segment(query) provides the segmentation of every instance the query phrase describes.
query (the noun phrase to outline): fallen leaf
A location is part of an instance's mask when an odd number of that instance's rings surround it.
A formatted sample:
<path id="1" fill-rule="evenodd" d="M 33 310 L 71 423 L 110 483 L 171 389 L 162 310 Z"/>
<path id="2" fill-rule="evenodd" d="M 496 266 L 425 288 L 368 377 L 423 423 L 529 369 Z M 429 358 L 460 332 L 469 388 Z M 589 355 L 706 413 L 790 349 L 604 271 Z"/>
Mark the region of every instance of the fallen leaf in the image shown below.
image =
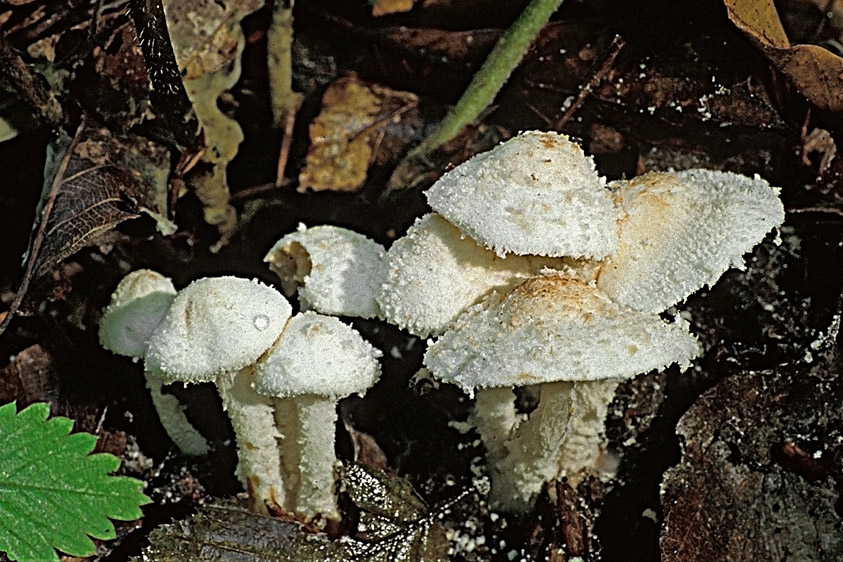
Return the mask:
<path id="1" fill-rule="evenodd" d="M 372 15 L 376 17 L 397 13 L 409 12 L 413 8 L 414 0 L 374 0 L 372 7 Z"/>
<path id="2" fill-rule="evenodd" d="M 376 84 L 363 82 L 354 73 L 338 79 L 330 85 L 323 96 L 322 110 L 310 127 L 310 138 L 311 144 L 306 160 L 306 164 L 299 177 L 299 191 L 311 190 L 354 191 L 361 187 L 366 178 L 369 167 L 378 156 L 387 128 L 392 122 L 411 121 L 417 118 L 415 111 L 419 100 L 413 94 L 393 90 Z"/>
<path id="3" fill-rule="evenodd" d="M 235 560 L 245 562 L 330 562 L 342 560 L 339 555 L 339 545 L 330 542 L 324 535 L 304 534 L 298 524 L 252 513 L 235 501 L 229 500 L 205 505 L 194 515 L 187 519 L 158 527 L 149 536 L 150 545 L 144 551 L 141 560 L 160 562 L 196 562 L 214 560 Z"/>
<path id="4" fill-rule="evenodd" d="M 24 279 L 7 316 L 0 325 L 1 334 L 20 305 L 31 281 L 39 278 L 64 259 L 84 247 L 95 243 L 121 222 L 138 217 L 143 210 L 157 218 L 159 230 L 171 233 L 176 227 L 165 220 L 166 184 L 169 167 L 167 150 L 150 141 L 134 135 L 120 136 L 85 119 L 72 139 L 63 132 L 48 148 L 44 186 L 38 209 L 37 223 L 27 251 Z"/>
<path id="5" fill-rule="evenodd" d="M 37 401 L 46 401 L 47 395 L 48 382 L 47 377 L 52 364 L 52 357 L 41 346 L 36 344 L 17 353 L 9 364 L 0 370 L 0 403 L 5 403 L 16 400 L 21 408 L 25 407 Z"/>
<path id="6" fill-rule="evenodd" d="M 436 521 L 439 512 L 431 514 L 425 503 L 417 496 L 407 481 L 384 471 L 358 464 L 353 464 L 344 471 L 343 482 L 352 500 L 361 510 L 359 529 L 357 535 L 331 542 L 324 534 L 305 533 L 298 524 L 252 513 L 235 501 L 224 501 L 203 506 L 197 514 L 186 520 L 159 527 L 150 534 L 150 545 L 144 551 L 142 560 L 161 562 L 196 562 L 212 560 L 234 560 L 248 562 L 446 562 L 449 544 L 443 526 Z"/>
<path id="7" fill-rule="evenodd" d="M 782 25 L 776 8 L 772 0 L 724 0 L 729 19 L 756 44 L 774 65 L 787 76 L 801 93 L 820 109 L 836 112 L 843 111 L 843 58 L 817 45 L 800 44 L 792 46 Z"/>
<path id="8" fill-rule="evenodd" d="M 836 345 L 837 325 L 813 352 L 814 362 L 772 371 L 739 373 L 729 377 L 704 394 L 679 421 L 678 432 L 685 442 L 681 463 L 666 473 L 662 486 L 662 505 L 666 516 L 660 539 L 663 562 L 742 560 L 779 560 L 826 561 L 843 559 L 843 536 L 839 531 L 840 519 L 835 510 L 841 474 L 833 459 L 839 458 L 843 436 L 843 381 L 840 357 Z"/>
<path id="9" fill-rule="evenodd" d="M 352 500 L 361 510 L 359 529 L 355 537 L 344 541 L 351 559 L 372 562 L 447 562 L 449 544 L 444 528 L 437 520 L 438 513 L 431 514 L 426 504 L 415 492 L 409 482 L 385 471 L 361 464 L 353 464 L 345 471 L 344 480 L 348 492 Z"/>

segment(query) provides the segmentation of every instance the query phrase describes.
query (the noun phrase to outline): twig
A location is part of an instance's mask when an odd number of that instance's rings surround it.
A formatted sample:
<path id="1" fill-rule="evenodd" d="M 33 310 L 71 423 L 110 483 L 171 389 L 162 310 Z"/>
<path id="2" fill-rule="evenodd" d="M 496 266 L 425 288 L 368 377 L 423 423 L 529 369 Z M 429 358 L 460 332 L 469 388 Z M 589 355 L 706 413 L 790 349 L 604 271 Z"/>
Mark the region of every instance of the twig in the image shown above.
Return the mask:
<path id="1" fill-rule="evenodd" d="M 577 110 L 605 77 L 613 67 L 615 61 L 625 44 L 620 35 L 616 35 L 611 45 L 611 51 L 609 55 L 604 61 L 600 68 L 586 85 L 582 87 L 576 99 L 554 125 L 554 130 L 561 130 L 564 126 L 573 116 Z"/>
<path id="2" fill-rule="evenodd" d="M 412 186 L 424 167 L 427 155 L 458 135 L 465 125 L 472 123 L 492 101 L 515 69 L 544 25 L 561 4 L 563 0 L 532 0 L 519 17 L 499 40 L 455 106 L 431 134 L 427 137 L 398 164 L 387 184 L 387 192 Z"/>
<path id="3" fill-rule="evenodd" d="M 277 164 L 275 186 L 280 189 L 285 180 L 284 173 L 288 160 L 290 147 L 292 143 L 294 125 L 300 105 L 302 100 L 302 96 L 296 95 L 293 100 L 293 106 L 288 108 L 283 129 Z"/>

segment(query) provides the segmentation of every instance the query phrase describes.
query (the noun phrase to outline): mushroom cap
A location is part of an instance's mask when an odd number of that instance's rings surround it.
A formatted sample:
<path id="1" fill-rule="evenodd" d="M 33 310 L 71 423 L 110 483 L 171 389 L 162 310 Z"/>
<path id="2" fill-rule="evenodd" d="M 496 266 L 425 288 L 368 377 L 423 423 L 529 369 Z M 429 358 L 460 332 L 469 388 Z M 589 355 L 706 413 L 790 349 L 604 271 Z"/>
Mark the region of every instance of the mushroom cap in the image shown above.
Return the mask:
<path id="1" fill-rule="evenodd" d="M 617 254 L 607 259 L 598 277 L 597 286 L 617 302 L 645 312 L 660 312 L 677 303 L 705 285 L 713 285 L 729 267 L 743 268 L 743 255 L 761 241 L 770 230 L 782 224 L 785 210 L 778 196 L 779 190 L 758 177 L 752 178 L 732 173 L 696 169 L 673 173 L 649 173 L 627 182 L 617 182 L 617 196 L 626 214 L 620 223 L 619 248 Z"/>
<path id="2" fill-rule="evenodd" d="M 563 259 L 509 254 L 504 258 L 485 248 L 466 235 L 436 212 L 417 219 L 404 236 L 393 243 L 384 260 L 384 280 L 376 297 L 384 319 L 420 337 L 443 333 L 464 309 L 477 302 L 491 290 L 507 291 L 528 278 L 537 274 L 544 268 L 563 268 Z"/>
<path id="3" fill-rule="evenodd" d="M 430 206 L 460 229 L 501 256 L 505 253 L 602 258 L 614 252 L 617 246 L 616 209 L 603 179 L 597 173 L 592 159 L 584 154 L 581 148 L 566 136 L 551 132 L 530 131 L 507 141 L 488 152 L 477 155 L 440 178 L 426 193 Z"/>
<path id="4" fill-rule="evenodd" d="M 104 309 L 100 322 L 99 335 L 100 343 L 104 348 L 117 354 L 138 358 L 145 355 L 149 338 L 160 323 L 176 296 L 176 291 L 170 279 L 152 270 L 140 269 L 127 274 L 120 282 L 111 296 L 110 304 Z"/>
<path id="5" fill-rule="evenodd" d="M 615 303 L 591 284 L 560 275 L 544 275 L 528 280 L 504 297 L 494 294 L 462 315 L 453 328 L 427 349 L 425 364 L 432 373 L 443 381 L 455 383 L 471 394 L 475 388 L 518 386 L 559 381 L 586 381 L 613 378 L 628 378 L 676 363 L 684 369 L 698 352 L 697 340 L 688 332 L 688 323 L 678 316 L 669 324 L 656 315 L 645 314 Z"/>
<path id="6" fill-rule="evenodd" d="M 308 228 L 301 224 L 298 230 L 281 238 L 263 259 L 281 279 L 284 292 L 290 297 L 298 288 L 298 297 L 302 310 L 312 309 L 325 314 L 371 318 L 380 314 L 374 295 L 381 280 L 381 264 L 385 249 L 381 245 L 361 234 L 344 228 L 327 225 Z"/>
<path id="7" fill-rule="evenodd" d="M 306 394 L 338 399 L 354 393 L 363 394 L 376 382 L 380 374 L 380 366 L 377 359 L 382 354 L 359 335 L 356 330 L 336 318 L 311 312 L 305 312 L 296 315 L 290 320 L 278 340 L 256 366 L 253 387 L 260 394 L 283 398 Z"/>
<path id="8" fill-rule="evenodd" d="M 158 372 L 165 380 L 192 382 L 210 381 L 220 374 L 237 370 L 252 364 L 268 349 L 281 333 L 292 312 L 289 302 L 274 289 L 253 280 L 227 276 L 196 280 L 179 292 L 162 322 L 151 336 L 146 357 L 146 370 Z"/>

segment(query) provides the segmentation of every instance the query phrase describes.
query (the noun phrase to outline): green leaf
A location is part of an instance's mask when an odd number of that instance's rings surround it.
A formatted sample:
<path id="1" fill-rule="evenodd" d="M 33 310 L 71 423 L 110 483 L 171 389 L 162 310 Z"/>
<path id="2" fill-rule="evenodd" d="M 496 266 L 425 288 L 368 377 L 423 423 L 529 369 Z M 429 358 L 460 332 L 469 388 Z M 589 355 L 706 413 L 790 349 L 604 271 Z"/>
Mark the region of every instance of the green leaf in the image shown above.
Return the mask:
<path id="1" fill-rule="evenodd" d="M 141 492 L 144 483 L 133 478 L 107 476 L 119 468 L 120 460 L 109 454 L 89 455 L 97 441 L 95 436 L 85 433 L 69 434 L 73 421 L 63 417 L 48 419 L 49 405 L 45 403 L 34 404 L 16 414 L 15 402 L 0 407 L 0 551 L 5 551 L 10 559 L 24 561 L 59 561 L 55 548 L 74 556 L 86 556 L 95 553 L 95 546 L 87 535 L 99 539 L 115 538 L 115 530 L 109 518 L 121 520 L 139 519 L 142 514 L 139 506 L 151 501 Z"/>

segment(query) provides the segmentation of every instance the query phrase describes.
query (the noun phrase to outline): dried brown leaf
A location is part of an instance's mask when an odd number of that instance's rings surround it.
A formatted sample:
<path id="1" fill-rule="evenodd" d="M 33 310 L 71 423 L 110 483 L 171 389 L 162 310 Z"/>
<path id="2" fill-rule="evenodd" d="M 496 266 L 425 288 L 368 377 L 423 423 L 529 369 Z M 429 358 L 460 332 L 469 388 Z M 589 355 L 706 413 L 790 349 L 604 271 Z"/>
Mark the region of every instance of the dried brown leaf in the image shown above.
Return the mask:
<path id="1" fill-rule="evenodd" d="M 336 80 L 325 92 L 322 102 L 322 110 L 310 127 L 311 144 L 305 166 L 299 177 L 299 191 L 312 190 L 354 191 L 360 188 L 365 180 L 370 164 L 377 159 L 389 126 L 392 122 L 416 119 L 417 98 L 413 94 L 393 90 L 376 84 L 363 82 L 356 75 L 352 74 Z"/>
<path id="2" fill-rule="evenodd" d="M 788 77 L 804 96 L 821 109 L 836 112 L 843 111 L 843 58 L 817 45 L 792 45 L 786 35 L 775 6 L 772 0 L 724 0 L 730 20 L 754 41 L 775 66 Z"/>
<path id="3" fill-rule="evenodd" d="M 407 12 L 413 9 L 414 0 L 375 0 L 372 6 L 372 15 L 376 17 L 390 14 Z"/>
<path id="4" fill-rule="evenodd" d="M 145 139 L 135 136 L 119 136 L 106 129 L 84 119 L 73 139 L 64 133 L 49 147 L 42 196 L 38 211 L 37 223 L 27 252 L 24 278 L 8 314 L 0 325 L 1 334 L 19 307 L 31 281 L 40 277 L 64 259 L 87 245 L 95 244 L 101 237 L 123 221 L 138 217 L 142 210 L 158 218 L 160 230 L 174 227 L 163 219 L 166 196 L 166 180 L 168 173 L 168 154 L 166 150 Z"/>
<path id="5" fill-rule="evenodd" d="M 833 460 L 840 454 L 843 437 L 843 381 L 840 358 L 836 349 L 836 329 L 819 351 L 811 352 L 821 357 L 812 364 L 766 372 L 752 372 L 733 375 L 704 394 L 679 421 L 678 432 L 685 440 L 681 464 L 667 472 L 662 487 L 662 504 L 666 514 L 661 539 L 662 561 L 667 562 L 741 560 L 780 560 L 831 561 L 843 559 L 843 535 L 839 533 L 840 517 L 835 511 L 840 473 Z"/>

